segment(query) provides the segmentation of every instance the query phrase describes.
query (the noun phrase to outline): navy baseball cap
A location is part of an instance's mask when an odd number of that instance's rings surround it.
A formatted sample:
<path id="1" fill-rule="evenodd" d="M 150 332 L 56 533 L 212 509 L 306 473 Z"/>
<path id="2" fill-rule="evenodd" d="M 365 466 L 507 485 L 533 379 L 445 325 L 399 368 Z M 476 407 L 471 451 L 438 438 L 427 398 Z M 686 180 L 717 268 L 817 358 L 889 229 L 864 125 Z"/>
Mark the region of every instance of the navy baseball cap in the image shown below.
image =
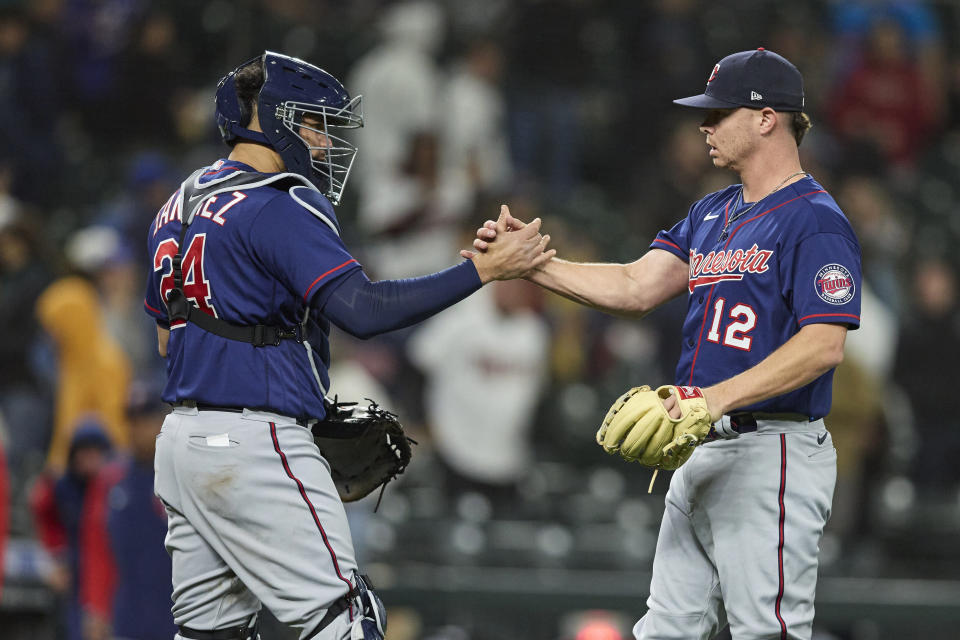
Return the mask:
<path id="1" fill-rule="evenodd" d="M 724 58 L 714 66 L 703 94 L 672 101 L 683 106 L 707 109 L 726 109 L 739 107 L 758 108 L 769 107 L 777 111 L 792 112 L 802 111 L 804 107 L 803 79 L 798 69 L 784 57 L 763 48 L 735 53 Z"/>

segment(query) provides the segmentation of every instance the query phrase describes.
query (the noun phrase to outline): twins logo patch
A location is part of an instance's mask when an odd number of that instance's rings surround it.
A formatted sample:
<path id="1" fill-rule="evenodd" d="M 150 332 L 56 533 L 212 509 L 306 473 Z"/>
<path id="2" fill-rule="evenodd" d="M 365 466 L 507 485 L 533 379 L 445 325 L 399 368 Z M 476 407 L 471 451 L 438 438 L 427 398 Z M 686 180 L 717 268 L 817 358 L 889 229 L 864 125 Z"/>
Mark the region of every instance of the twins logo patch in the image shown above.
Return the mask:
<path id="1" fill-rule="evenodd" d="M 814 284 L 816 292 L 821 299 L 830 304 L 839 305 L 847 303 L 854 297 L 855 289 L 855 284 L 850 271 L 842 265 L 834 263 L 823 266 L 816 275 Z"/>

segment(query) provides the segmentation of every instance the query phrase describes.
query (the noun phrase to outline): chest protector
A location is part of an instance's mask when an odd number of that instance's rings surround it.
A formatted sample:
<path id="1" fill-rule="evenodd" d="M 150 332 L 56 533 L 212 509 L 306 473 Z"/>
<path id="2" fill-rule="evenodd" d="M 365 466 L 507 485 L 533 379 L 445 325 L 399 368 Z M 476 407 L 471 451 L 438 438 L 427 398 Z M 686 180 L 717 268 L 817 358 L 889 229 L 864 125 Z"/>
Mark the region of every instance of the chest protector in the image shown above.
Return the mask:
<path id="1" fill-rule="evenodd" d="M 304 321 L 292 327 L 284 327 L 261 324 L 243 326 L 233 324 L 203 312 L 184 295 L 182 265 L 184 243 L 188 229 L 204 202 L 212 196 L 223 192 L 253 189 L 267 185 L 285 191 L 297 186 L 307 186 L 313 188 L 307 180 L 298 174 L 286 173 L 267 175 L 242 171 L 237 171 L 202 184 L 198 182 L 205 169 L 198 169 L 182 183 L 180 193 L 180 210 L 183 214 L 177 252 L 173 259 L 174 286 L 168 295 L 167 302 L 168 320 L 172 326 L 174 322 L 188 322 L 206 331 L 227 339 L 251 344 L 256 347 L 278 346 L 282 340 L 294 340 L 303 343 L 305 316 Z"/>

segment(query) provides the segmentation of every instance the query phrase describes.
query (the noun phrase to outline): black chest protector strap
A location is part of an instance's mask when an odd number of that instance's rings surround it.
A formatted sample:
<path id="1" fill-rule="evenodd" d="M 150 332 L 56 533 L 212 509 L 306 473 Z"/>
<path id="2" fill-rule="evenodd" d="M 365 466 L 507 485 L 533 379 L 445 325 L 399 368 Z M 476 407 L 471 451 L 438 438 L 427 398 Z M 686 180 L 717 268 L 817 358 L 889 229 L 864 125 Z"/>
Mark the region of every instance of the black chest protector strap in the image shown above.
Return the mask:
<path id="1" fill-rule="evenodd" d="M 282 190 L 307 183 L 294 174 L 280 174 L 266 177 L 262 174 L 239 171 L 226 177 L 201 185 L 197 182 L 203 170 L 198 170 L 181 184 L 180 205 L 182 227 L 179 238 L 177 252 L 173 258 L 174 287 L 167 296 L 168 321 L 172 327 L 174 322 L 188 322 L 206 331 L 227 339 L 251 344 L 256 347 L 278 346 L 282 340 L 289 339 L 304 342 L 304 327 L 302 323 L 291 327 L 285 327 L 261 324 L 242 326 L 233 324 L 203 312 L 186 297 L 183 290 L 182 260 L 187 231 L 202 204 L 215 194 L 254 188 L 269 184 Z"/>

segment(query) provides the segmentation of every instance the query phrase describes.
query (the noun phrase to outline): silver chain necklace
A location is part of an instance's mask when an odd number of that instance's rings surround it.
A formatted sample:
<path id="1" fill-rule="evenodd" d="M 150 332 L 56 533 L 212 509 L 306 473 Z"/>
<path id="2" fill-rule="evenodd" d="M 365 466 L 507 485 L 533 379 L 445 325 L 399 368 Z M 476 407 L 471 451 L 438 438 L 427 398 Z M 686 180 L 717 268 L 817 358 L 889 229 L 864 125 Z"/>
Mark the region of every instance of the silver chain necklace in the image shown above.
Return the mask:
<path id="1" fill-rule="evenodd" d="M 744 210 L 737 212 L 736 208 L 740 206 L 743 202 L 743 185 L 737 195 L 737 202 L 734 208 L 735 212 L 728 219 L 725 224 L 719 237 L 719 241 L 725 240 L 728 235 L 728 229 L 732 223 L 752 210 L 757 204 L 777 191 L 781 188 L 791 179 L 801 175 L 806 176 L 810 174 L 802 170 L 788 176 L 769 192 L 764 196 L 753 203 Z"/>

